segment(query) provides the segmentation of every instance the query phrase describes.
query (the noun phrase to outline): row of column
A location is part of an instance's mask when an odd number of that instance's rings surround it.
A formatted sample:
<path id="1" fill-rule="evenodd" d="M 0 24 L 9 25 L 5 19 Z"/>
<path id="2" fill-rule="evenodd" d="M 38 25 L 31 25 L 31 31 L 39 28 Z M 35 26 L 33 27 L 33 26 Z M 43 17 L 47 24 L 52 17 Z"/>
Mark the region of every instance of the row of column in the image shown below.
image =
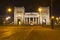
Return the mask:
<path id="1" fill-rule="evenodd" d="M 24 24 L 31 24 L 31 17 L 26 17 L 25 19 L 24 17 Z M 39 18 L 37 17 L 32 17 L 33 18 L 32 22 L 35 24 L 39 24 Z M 28 20 L 29 20 L 29 21 L 28 22 Z"/>

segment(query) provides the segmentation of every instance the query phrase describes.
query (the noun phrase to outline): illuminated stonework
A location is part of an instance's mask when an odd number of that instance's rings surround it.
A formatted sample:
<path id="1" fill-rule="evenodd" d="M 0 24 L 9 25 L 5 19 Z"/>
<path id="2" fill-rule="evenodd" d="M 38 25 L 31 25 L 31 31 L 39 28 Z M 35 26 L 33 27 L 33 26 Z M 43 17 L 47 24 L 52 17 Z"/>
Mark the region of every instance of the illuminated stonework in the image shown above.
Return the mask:
<path id="1" fill-rule="evenodd" d="M 14 24 L 17 25 L 22 24 L 29 25 L 27 24 L 31 25 L 29 24 L 34 25 L 43 24 L 50 25 L 50 16 L 49 7 L 40 7 L 43 9 L 39 12 L 31 12 L 25 13 L 25 8 L 23 7 L 14 7 Z"/>

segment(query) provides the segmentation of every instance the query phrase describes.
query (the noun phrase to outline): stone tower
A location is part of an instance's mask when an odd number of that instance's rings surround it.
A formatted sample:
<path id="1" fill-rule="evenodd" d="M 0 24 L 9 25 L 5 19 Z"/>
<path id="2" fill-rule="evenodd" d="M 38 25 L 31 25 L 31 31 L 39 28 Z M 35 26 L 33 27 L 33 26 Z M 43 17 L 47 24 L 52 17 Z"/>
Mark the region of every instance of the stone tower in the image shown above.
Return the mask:
<path id="1" fill-rule="evenodd" d="M 49 7 L 41 7 L 41 11 L 39 12 L 40 14 L 40 24 L 44 24 L 44 23 L 48 25 L 50 25 L 50 14 Z"/>
<path id="2" fill-rule="evenodd" d="M 23 21 L 24 17 L 24 10 L 25 12 L 24 7 L 14 7 L 14 23 L 15 25 L 19 24 L 20 21 L 22 25 L 23 23 L 24 19 Z"/>

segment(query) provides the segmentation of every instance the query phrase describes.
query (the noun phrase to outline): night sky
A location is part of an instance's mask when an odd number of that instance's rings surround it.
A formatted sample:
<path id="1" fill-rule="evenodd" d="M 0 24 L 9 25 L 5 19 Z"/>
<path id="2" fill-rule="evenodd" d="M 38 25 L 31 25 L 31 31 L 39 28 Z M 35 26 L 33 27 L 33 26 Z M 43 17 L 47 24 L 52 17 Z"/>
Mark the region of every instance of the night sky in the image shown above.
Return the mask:
<path id="1" fill-rule="evenodd" d="M 18 7 L 25 7 L 25 12 L 37 12 L 38 7 L 42 6 L 44 6 L 42 7 L 47 6 L 51 7 L 51 0 L 0 0 L 0 15 L 5 15 L 6 14 L 6 10 L 9 6 L 10 7 L 13 9 L 16 5 Z M 58 0 L 52 0 L 52 15 L 59 16 L 60 16 L 60 3 L 59 5 L 60 1 Z M 11 14 L 13 14 L 13 10 L 12 10 Z"/>

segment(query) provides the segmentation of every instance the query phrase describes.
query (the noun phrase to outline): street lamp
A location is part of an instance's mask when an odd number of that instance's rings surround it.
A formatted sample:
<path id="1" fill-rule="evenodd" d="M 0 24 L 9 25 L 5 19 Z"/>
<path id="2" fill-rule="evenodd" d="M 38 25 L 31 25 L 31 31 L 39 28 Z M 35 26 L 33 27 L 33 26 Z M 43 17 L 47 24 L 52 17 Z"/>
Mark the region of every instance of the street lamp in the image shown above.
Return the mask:
<path id="1" fill-rule="evenodd" d="M 40 8 L 38 8 L 38 11 L 41 12 L 43 10 Z"/>
<path id="2" fill-rule="evenodd" d="M 12 10 L 11 8 L 7 8 L 6 11 L 6 16 L 11 15 L 9 14 L 13 11 Z"/>
<path id="3" fill-rule="evenodd" d="M 57 16 L 56 18 L 57 22 L 59 19 Z"/>
<path id="4" fill-rule="evenodd" d="M 43 25 L 43 15 L 41 15 L 42 9 L 41 7 L 39 8 L 38 9 L 40 15 L 39 18 L 41 18 L 42 16 L 42 23 Z M 40 22 L 40 19 L 39 20 Z"/>
<path id="5" fill-rule="evenodd" d="M 51 19 L 54 19 L 54 16 L 51 16 Z"/>
<path id="6" fill-rule="evenodd" d="M 43 8 L 38 8 L 39 16 L 38 14 L 39 18 L 39 25 L 40 23 L 40 16 L 42 9 Z"/>
<path id="7" fill-rule="evenodd" d="M 54 28 L 54 16 L 51 16 L 51 24 L 53 30 Z"/>
<path id="8" fill-rule="evenodd" d="M 13 10 L 10 8 L 8 8 L 7 11 L 10 12 Z"/>

